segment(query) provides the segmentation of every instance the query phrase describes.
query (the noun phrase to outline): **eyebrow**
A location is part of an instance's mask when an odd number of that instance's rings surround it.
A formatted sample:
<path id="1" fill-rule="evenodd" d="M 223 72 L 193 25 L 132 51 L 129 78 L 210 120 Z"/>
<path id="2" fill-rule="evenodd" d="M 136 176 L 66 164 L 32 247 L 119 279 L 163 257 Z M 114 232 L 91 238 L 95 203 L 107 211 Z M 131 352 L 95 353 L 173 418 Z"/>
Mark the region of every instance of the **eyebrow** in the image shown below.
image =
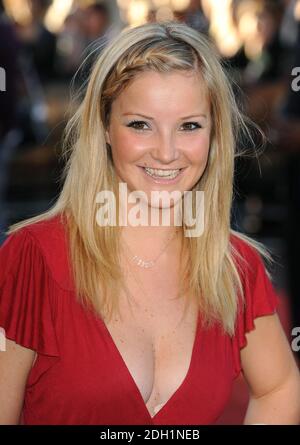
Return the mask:
<path id="1" fill-rule="evenodd" d="M 128 112 L 127 113 L 123 113 L 122 116 L 133 115 L 141 116 L 142 117 L 150 120 L 154 120 L 154 118 L 149 116 L 144 115 L 140 113 L 136 113 Z M 195 114 L 187 116 L 180 118 L 183 120 L 196 117 L 203 117 L 207 119 L 207 115 L 202 113 L 199 113 Z"/>

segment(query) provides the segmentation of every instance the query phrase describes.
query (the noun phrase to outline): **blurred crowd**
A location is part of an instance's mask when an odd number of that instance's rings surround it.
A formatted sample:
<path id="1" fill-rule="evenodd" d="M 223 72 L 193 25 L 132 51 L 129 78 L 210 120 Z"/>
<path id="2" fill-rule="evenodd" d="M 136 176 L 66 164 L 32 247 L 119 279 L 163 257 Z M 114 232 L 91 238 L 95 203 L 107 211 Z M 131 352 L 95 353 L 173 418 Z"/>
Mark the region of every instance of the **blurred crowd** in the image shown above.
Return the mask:
<path id="1" fill-rule="evenodd" d="M 21 106 L 33 108 L 38 104 L 41 114 L 34 112 L 31 119 L 43 117 L 42 107 L 48 83 L 68 83 L 86 58 L 97 46 L 97 42 L 107 39 L 117 31 L 112 20 L 112 2 L 105 1 L 90 3 L 86 7 L 75 1 L 59 30 L 55 33 L 49 30 L 45 24 L 45 16 L 54 0 L 21 0 L 27 4 L 29 16 L 25 23 L 14 21 L 5 8 L 5 2 L 0 0 L 0 46 L 1 66 L 5 67 L 7 83 L 6 92 L 0 96 L 1 104 L 1 119 L 0 134 L 2 139 L 10 128 L 17 125 L 16 120 L 21 117 L 28 120 L 30 113 Z M 298 117 L 297 102 L 293 97 L 291 86 L 291 68 L 297 66 L 297 55 L 299 44 L 299 19 L 300 11 L 299 0 L 232 0 L 230 9 L 232 22 L 237 38 L 238 46 L 233 54 L 222 54 L 228 69 L 242 91 L 248 94 L 247 111 L 256 122 L 266 124 L 269 119 L 276 119 L 273 135 L 279 143 L 281 138 L 289 138 L 289 151 L 297 151 L 297 125 L 285 122 L 287 117 Z M 188 24 L 203 33 L 210 34 L 210 16 L 209 1 L 191 0 L 185 9 L 173 12 L 173 17 Z M 158 20 L 156 8 L 149 7 L 146 18 L 147 22 Z M 256 100 L 257 95 L 260 99 L 265 96 L 267 107 L 261 107 L 261 100 Z M 36 130 L 43 139 L 43 131 Z M 206 4 L 205 15 L 202 4 Z M 36 132 L 33 125 L 32 133 Z"/>
<path id="2" fill-rule="evenodd" d="M 300 237 L 298 231 L 300 224 L 300 100 L 300 0 L 234 0 L 228 1 L 190 0 L 184 8 L 176 9 L 177 2 L 169 2 L 172 8 L 172 17 L 168 16 L 170 9 L 158 8 L 158 4 L 168 2 L 144 1 L 139 4 L 148 4 L 144 20 L 148 22 L 171 18 L 184 22 L 213 39 L 223 58 L 225 68 L 233 81 L 235 92 L 242 109 L 265 133 L 267 141 L 262 154 L 258 159 L 253 145 L 253 156 L 237 159 L 236 168 L 235 197 L 232 219 L 233 227 L 264 240 L 268 238 L 282 242 L 280 254 L 284 254 L 286 262 L 286 285 L 292 306 L 293 326 L 300 326 L 300 283 L 298 279 L 298 256 L 300 249 Z M 13 1 L 0 1 L 0 66 L 6 70 L 6 91 L 0 91 L 0 227 L 1 231 L 21 216 L 13 213 L 9 208 L 8 189 L 14 179 L 11 166 L 17 155 L 36 146 L 45 151 L 47 146 L 56 156 L 61 134 L 56 127 L 65 122 L 70 82 L 88 56 L 77 82 L 87 76 L 99 41 L 104 44 L 124 26 L 128 25 L 127 18 L 131 16 L 124 14 L 124 5 L 131 2 L 101 1 L 87 2 L 73 1 L 59 28 L 54 31 L 47 25 L 46 16 L 54 0 L 22 0 L 28 13 L 25 20 L 17 20 L 12 13 Z M 253 131 L 254 144 L 260 145 L 259 131 Z M 226 17 L 220 6 L 229 5 Z M 29 215 L 33 208 L 23 212 L 22 218 Z M 227 28 L 230 24 L 231 41 Z"/>

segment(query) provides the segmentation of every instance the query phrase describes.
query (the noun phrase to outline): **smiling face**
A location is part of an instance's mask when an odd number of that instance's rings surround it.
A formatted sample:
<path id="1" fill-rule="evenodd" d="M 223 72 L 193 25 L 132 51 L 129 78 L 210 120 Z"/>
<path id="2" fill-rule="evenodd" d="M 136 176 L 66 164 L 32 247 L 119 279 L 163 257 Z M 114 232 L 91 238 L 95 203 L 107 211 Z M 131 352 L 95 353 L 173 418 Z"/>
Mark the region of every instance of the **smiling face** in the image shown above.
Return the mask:
<path id="1" fill-rule="evenodd" d="M 170 73 L 160 73 L 153 71 L 148 71 L 140 74 L 132 80 L 129 84 L 119 95 L 112 104 L 109 126 L 106 132 L 106 141 L 112 146 L 112 156 L 115 170 L 120 181 L 127 183 L 128 192 L 137 190 L 145 192 L 150 203 L 151 191 L 165 191 L 171 192 L 177 190 L 181 192 L 191 190 L 201 177 L 206 167 L 209 152 L 211 124 L 210 105 L 206 92 L 204 82 L 198 73 L 190 71 L 178 71 Z"/>

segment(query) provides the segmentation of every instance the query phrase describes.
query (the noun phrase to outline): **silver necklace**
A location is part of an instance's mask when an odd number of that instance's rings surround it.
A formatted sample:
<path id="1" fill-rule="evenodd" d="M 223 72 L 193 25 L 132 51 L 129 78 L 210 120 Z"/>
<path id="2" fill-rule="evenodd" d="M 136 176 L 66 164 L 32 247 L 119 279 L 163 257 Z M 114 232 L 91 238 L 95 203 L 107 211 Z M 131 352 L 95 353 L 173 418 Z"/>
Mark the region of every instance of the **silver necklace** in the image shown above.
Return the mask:
<path id="1" fill-rule="evenodd" d="M 127 248 L 131 255 L 131 261 L 140 267 L 146 269 L 154 267 L 156 263 L 162 254 L 166 249 L 173 239 L 178 232 L 178 228 L 171 237 L 166 243 L 161 251 L 155 259 L 151 260 L 146 260 L 142 258 L 137 255 L 133 254 L 130 248 L 124 239 L 125 244 Z"/>

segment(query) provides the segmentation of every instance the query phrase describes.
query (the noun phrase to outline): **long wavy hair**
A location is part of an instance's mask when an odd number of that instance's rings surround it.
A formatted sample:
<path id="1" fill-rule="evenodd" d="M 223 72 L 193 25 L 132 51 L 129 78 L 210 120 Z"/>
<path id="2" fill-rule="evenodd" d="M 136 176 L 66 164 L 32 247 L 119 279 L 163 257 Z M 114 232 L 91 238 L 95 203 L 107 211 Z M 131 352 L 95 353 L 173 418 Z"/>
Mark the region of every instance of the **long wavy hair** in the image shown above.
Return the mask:
<path id="1" fill-rule="evenodd" d="M 120 292 L 124 289 L 128 292 L 120 265 L 120 227 L 99 226 L 96 221 L 97 204 L 96 197 L 100 190 L 113 190 L 118 203 L 118 187 L 110 150 L 106 143 L 105 132 L 109 123 L 112 103 L 137 74 L 150 70 L 162 73 L 170 73 L 176 70 L 200 72 L 207 89 L 211 106 L 212 123 L 210 151 L 206 168 L 192 192 L 204 190 L 205 202 L 204 231 L 200 237 L 183 237 L 183 246 L 187 255 L 181 266 L 179 296 L 186 296 L 186 305 L 193 298 L 197 298 L 204 326 L 219 321 L 228 335 L 233 335 L 238 308 L 238 294 L 244 301 L 241 274 L 235 259 L 241 256 L 231 241 L 231 234 L 243 240 L 268 260 L 273 259 L 264 245 L 231 228 L 230 221 L 233 198 L 234 160 L 245 153 L 243 146 L 238 148 L 241 133 L 251 137 L 247 120 L 238 107 L 233 89 L 217 50 L 210 39 L 185 24 L 175 21 L 149 23 L 135 27 L 126 27 L 97 53 L 85 90 L 83 98 L 76 111 L 67 124 L 62 155 L 65 162 L 62 178 L 62 189 L 56 202 L 48 211 L 10 226 L 7 235 L 27 225 L 48 219 L 58 215 L 64 216 L 69 240 L 69 251 L 78 301 L 99 315 L 111 317 L 118 306 Z"/>

